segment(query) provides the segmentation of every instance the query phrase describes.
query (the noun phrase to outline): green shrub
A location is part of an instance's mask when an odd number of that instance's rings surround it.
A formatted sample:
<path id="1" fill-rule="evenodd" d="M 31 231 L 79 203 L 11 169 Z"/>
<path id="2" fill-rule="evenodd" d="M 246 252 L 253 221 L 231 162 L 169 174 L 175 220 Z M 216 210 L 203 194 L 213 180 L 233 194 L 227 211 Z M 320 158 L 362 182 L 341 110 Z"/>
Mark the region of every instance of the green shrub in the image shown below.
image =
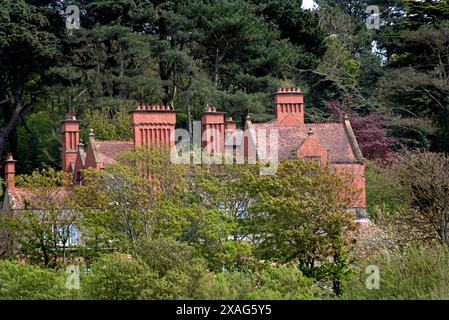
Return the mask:
<path id="1" fill-rule="evenodd" d="M 399 208 L 406 204 L 402 195 L 403 189 L 395 182 L 393 177 L 388 168 L 382 168 L 371 161 L 367 161 L 366 166 L 366 193 L 367 209 L 370 216 L 372 216 L 375 212 L 376 208 L 388 213 L 394 212 Z"/>
<path id="2" fill-rule="evenodd" d="M 66 281 L 66 276 L 64 272 L 48 269 L 44 269 L 40 267 L 9 261 L 0 261 L 0 299 L 9 300 L 14 300 L 18 299 L 27 300 L 38 300 L 65 299 L 71 297 L 70 290 L 66 289 L 65 285 Z"/>
<path id="3" fill-rule="evenodd" d="M 449 252 L 448 248 L 440 245 L 428 246 L 410 247 L 403 252 L 397 250 L 389 254 L 380 254 L 363 263 L 348 283 L 345 298 L 354 299 L 449 299 Z M 380 288 L 370 290 L 366 288 L 366 279 L 371 274 L 365 273 L 366 267 L 370 265 L 374 265 L 379 267 L 380 275 Z"/>
<path id="4" fill-rule="evenodd" d="M 315 281 L 304 276 L 297 268 L 284 266 L 275 267 L 271 266 L 266 266 L 258 273 L 232 272 L 223 272 L 214 274 L 210 274 L 202 279 L 199 291 L 201 295 L 196 298 L 203 299 L 244 300 L 252 299 L 257 300 L 261 299 L 272 300 L 283 300 L 312 299 L 318 296 L 318 288 L 314 285 Z"/>
<path id="5" fill-rule="evenodd" d="M 202 278 L 199 287 L 197 299 L 227 300 L 243 300 L 248 299 L 249 293 L 253 291 L 255 286 L 255 278 L 252 273 L 236 272 L 222 272 L 218 273 L 211 273 Z"/>
<path id="6" fill-rule="evenodd" d="M 138 260 L 127 255 L 119 254 L 110 254 L 100 258 L 99 260 L 92 264 L 90 271 L 82 278 L 81 287 L 84 297 L 88 299 L 105 300 L 122 300 L 137 299 L 141 298 L 142 292 L 149 289 L 155 277 L 146 265 Z"/>
<path id="7" fill-rule="evenodd" d="M 258 285 L 256 290 L 248 294 L 248 298 L 262 300 L 268 299 L 269 300 L 298 300 L 313 299 L 317 291 L 314 287 L 314 280 L 311 279 L 304 276 L 301 271 L 296 268 L 283 266 L 275 267 L 271 267 L 264 268 L 260 274 L 258 281 Z"/>
<path id="8" fill-rule="evenodd" d="M 196 295 L 198 288 L 199 281 L 206 275 L 207 271 L 206 264 L 203 259 L 196 257 L 194 248 L 188 245 L 169 238 L 161 238 L 157 239 L 143 239 L 136 250 L 137 254 L 156 277 L 153 281 L 151 288 L 147 288 L 142 296 L 149 299 L 189 299 Z"/>

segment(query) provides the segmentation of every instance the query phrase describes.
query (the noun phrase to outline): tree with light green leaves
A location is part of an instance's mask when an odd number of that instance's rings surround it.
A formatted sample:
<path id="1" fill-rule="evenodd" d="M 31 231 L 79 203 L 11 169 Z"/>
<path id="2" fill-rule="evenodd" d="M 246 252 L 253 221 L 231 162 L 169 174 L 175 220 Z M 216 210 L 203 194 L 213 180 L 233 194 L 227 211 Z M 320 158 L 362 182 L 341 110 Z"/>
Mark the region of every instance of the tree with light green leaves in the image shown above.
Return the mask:
<path id="1" fill-rule="evenodd" d="M 69 175 L 64 172 L 56 171 L 52 169 L 44 169 L 40 171 L 35 171 L 30 175 L 16 176 L 16 184 L 20 188 L 21 196 L 15 201 L 21 201 L 18 209 L 0 216 L 0 225 L 3 231 L 10 234 L 11 239 L 12 253 L 22 256 L 33 263 L 54 268 L 63 266 L 69 261 L 71 254 L 71 227 L 79 228 L 82 213 L 76 209 L 70 189 L 71 183 Z"/>
<path id="2" fill-rule="evenodd" d="M 335 173 L 328 173 L 326 169 L 312 162 L 304 162 L 300 160 L 293 160 L 280 163 L 277 173 L 272 176 L 263 176 L 256 180 L 254 187 L 256 204 L 251 208 L 255 221 L 254 238 L 257 242 L 257 250 L 260 258 L 269 259 L 282 264 L 293 263 L 308 277 L 321 281 L 331 281 L 336 295 L 341 294 L 342 284 L 349 270 L 349 262 L 343 240 L 343 234 L 353 228 L 353 216 L 347 210 L 350 206 L 355 194 L 348 177 Z"/>

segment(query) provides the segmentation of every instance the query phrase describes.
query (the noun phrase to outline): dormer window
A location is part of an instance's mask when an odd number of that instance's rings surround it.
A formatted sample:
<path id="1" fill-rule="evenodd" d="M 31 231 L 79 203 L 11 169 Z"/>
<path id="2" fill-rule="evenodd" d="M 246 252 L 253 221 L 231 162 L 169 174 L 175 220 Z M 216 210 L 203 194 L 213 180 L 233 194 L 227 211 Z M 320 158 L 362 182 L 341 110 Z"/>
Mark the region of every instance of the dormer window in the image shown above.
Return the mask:
<path id="1" fill-rule="evenodd" d="M 313 162 L 320 166 L 321 166 L 321 157 L 317 156 L 304 156 L 304 161 L 309 162 Z M 316 173 L 315 169 L 311 169 L 306 172 L 306 174 L 307 176 L 312 177 L 316 175 Z"/>
<path id="2" fill-rule="evenodd" d="M 317 163 L 319 165 L 321 165 L 321 157 L 317 156 L 305 156 L 304 159 L 305 162 L 309 161 Z"/>

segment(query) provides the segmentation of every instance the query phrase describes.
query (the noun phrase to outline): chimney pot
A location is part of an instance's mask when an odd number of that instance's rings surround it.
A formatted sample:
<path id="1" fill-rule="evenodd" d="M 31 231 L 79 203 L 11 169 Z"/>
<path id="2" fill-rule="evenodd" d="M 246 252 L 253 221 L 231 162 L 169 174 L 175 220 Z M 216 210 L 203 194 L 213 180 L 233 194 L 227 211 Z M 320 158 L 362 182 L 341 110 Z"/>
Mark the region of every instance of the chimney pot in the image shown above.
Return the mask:
<path id="1" fill-rule="evenodd" d="M 159 104 L 152 102 L 154 103 L 149 104 L 144 107 L 147 112 L 130 112 L 131 116 L 130 120 L 132 127 L 134 146 L 164 145 L 171 146 L 174 142 L 173 135 L 176 122 L 176 112 L 163 112 L 169 110 L 167 106 L 163 104 Z"/>
<path id="2" fill-rule="evenodd" d="M 74 160 L 76 156 L 75 155 L 77 151 L 79 142 L 79 122 L 74 114 L 71 115 L 61 122 L 62 127 L 61 146 L 62 144 L 61 153 L 61 160 L 62 170 L 69 172 L 70 170 L 70 165 Z"/>
<path id="3" fill-rule="evenodd" d="M 274 102 L 275 104 L 274 109 L 277 121 L 281 121 L 289 115 L 293 115 L 296 120 L 294 121 L 294 125 L 300 125 L 304 124 L 304 110 L 303 106 L 304 100 L 303 94 L 301 92 L 299 87 L 288 87 L 284 88 L 279 88 L 278 90 L 274 95 Z"/>
<path id="4" fill-rule="evenodd" d="M 10 189 L 15 187 L 15 164 L 16 160 L 14 160 L 12 155 L 10 152 L 7 156 L 7 159 L 5 163 L 5 175 L 6 187 Z"/>

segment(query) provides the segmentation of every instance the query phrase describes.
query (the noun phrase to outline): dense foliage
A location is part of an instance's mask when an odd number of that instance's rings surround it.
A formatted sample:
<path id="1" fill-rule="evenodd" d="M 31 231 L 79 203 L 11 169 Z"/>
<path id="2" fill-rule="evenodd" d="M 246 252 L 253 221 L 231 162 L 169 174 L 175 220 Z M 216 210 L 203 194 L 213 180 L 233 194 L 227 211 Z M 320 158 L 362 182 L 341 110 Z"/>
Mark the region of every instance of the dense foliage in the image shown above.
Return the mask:
<path id="1" fill-rule="evenodd" d="M 345 211 L 353 196 L 350 181 L 343 176 L 329 172 L 313 162 L 289 161 L 280 163 L 276 175 L 260 177 L 258 165 L 225 164 L 221 165 L 169 165 L 169 150 L 155 147 L 149 149 L 143 148 L 122 153 L 117 163 L 103 170 L 88 170 L 84 172 L 84 184 L 67 190 L 65 176 L 58 171 L 48 170 L 18 177 L 18 186 L 30 192 L 23 209 L 14 214 L 0 217 L 0 224 L 14 240 L 10 249 L 16 256 L 29 263 L 59 270 L 73 264 L 82 266 L 87 272 L 82 282 L 87 298 L 135 299 L 140 298 L 184 298 L 205 297 L 209 294 L 219 297 L 219 290 L 244 290 L 234 287 L 234 280 L 248 281 L 247 292 L 238 293 L 247 298 L 266 297 L 307 298 L 317 294 L 312 285 L 327 287 L 332 286 L 335 294 L 340 294 L 342 283 L 349 271 L 349 261 L 343 246 L 343 234 L 353 228 L 352 215 Z M 54 226 L 75 224 L 79 232 L 78 245 L 74 247 L 70 240 L 71 233 Z M 332 290 L 323 289 L 322 293 L 331 294 Z M 222 292 L 225 297 L 236 293 Z M 201 288 L 212 292 L 197 292 Z"/>
<path id="2" fill-rule="evenodd" d="M 315 11 L 301 9 L 301 1 L 255 0 L 186 1 L 112 0 L 41 1 L 25 0 L 4 0 L 0 5 L 0 101 L 2 108 L 0 115 L 0 156 L 11 150 L 18 160 L 18 172 L 31 172 L 35 167 L 59 166 L 58 122 L 68 113 L 74 113 L 82 120 L 83 128 L 94 128 L 101 139 L 129 139 L 130 133 L 126 125 L 126 113 L 138 103 L 163 103 L 173 105 L 177 111 L 179 125 L 189 129 L 207 104 L 214 104 L 235 118 L 242 126 L 244 117 L 250 112 L 255 121 L 265 121 L 273 117 L 270 95 L 275 87 L 285 85 L 302 86 L 306 99 L 306 119 L 314 121 L 336 120 L 334 110 L 329 110 L 329 104 L 341 106 L 340 110 L 351 115 L 365 155 L 371 159 L 388 158 L 390 150 L 399 144 L 448 152 L 448 108 L 447 13 L 449 6 L 446 1 L 372 0 L 336 1 L 320 0 Z M 66 29 L 64 11 L 68 4 L 79 5 L 81 29 Z M 367 5 L 379 5 L 380 13 L 380 29 L 368 29 L 365 24 Z"/>
<path id="3" fill-rule="evenodd" d="M 298 0 L 195 0 L 191 1 L 125 0 L 2 0 L 0 6 L 0 157 L 11 151 L 17 162 L 17 185 L 32 191 L 17 215 L 0 217 L 0 299 L 283 299 L 354 298 L 392 299 L 449 298 L 446 287 L 449 237 L 448 205 L 449 193 L 449 0 L 317 0 L 317 10 L 303 10 Z M 270 93 L 278 86 L 300 86 L 305 94 L 305 121 L 341 121 L 348 115 L 367 163 L 367 210 L 376 225 L 361 242 L 348 241 L 353 228 L 352 217 L 345 211 L 353 193 L 344 177 L 332 174 L 310 162 L 288 161 L 279 164 L 277 175 L 259 177 L 257 166 L 169 165 L 168 153 L 164 149 L 136 150 L 121 155 L 116 164 L 102 171 L 84 171 L 85 184 L 73 189 L 69 177 L 55 170 L 60 167 L 60 140 L 59 123 L 69 112 L 80 119 L 84 141 L 92 127 L 99 139 L 131 139 L 128 112 L 139 103 L 163 103 L 175 107 L 179 127 L 190 128 L 209 103 L 232 116 L 241 128 L 248 113 L 255 122 L 273 119 Z M 73 3 L 81 8 L 81 30 L 65 28 L 65 7 Z M 67 289 L 65 268 L 70 265 L 80 267 L 80 289 Z M 366 267 L 374 265 L 380 269 L 380 289 L 369 290 L 366 286 Z M 367 5 L 380 6 L 379 29 L 366 28 Z M 83 246 L 71 246 L 69 230 L 59 227 L 73 225 L 79 228 Z"/>

